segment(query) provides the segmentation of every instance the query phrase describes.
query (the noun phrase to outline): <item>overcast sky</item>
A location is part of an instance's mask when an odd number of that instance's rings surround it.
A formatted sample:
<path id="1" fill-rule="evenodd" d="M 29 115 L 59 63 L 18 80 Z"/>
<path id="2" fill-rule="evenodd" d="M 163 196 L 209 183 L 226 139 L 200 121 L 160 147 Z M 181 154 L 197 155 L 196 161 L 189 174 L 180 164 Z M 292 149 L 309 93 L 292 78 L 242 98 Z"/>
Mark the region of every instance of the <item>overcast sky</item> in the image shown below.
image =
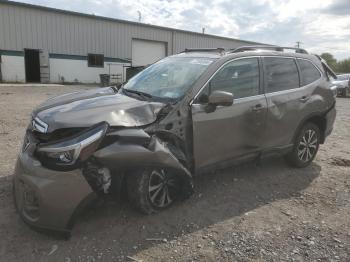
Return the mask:
<path id="1" fill-rule="evenodd" d="M 134 21 L 138 21 L 138 10 L 142 15 L 142 22 L 156 25 L 201 32 L 202 27 L 206 27 L 206 33 L 272 44 L 294 46 L 297 41 L 302 41 L 301 46 L 314 53 L 331 52 L 339 59 L 350 57 L 350 0 L 203 0 L 199 1 L 191 0 L 21 0 L 23 2 L 86 13 Z"/>

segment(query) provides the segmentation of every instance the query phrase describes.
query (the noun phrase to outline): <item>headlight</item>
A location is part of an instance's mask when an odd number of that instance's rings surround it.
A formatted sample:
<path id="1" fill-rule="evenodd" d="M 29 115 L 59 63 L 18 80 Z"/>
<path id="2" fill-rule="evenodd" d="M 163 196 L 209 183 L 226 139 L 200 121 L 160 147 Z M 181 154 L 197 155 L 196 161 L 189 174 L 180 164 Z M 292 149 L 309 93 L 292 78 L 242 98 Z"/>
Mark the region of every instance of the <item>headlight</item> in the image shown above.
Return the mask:
<path id="1" fill-rule="evenodd" d="M 108 123 L 104 122 L 93 127 L 65 140 L 58 141 L 51 143 L 47 143 L 39 145 L 37 149 L 37 153 L 43 165 L 48 166 L 52 168 L 62 168 L 72 166 L 80 162 L 85 160 L 93 154 L 98 147 L 106 132 L 108 127 Z"/>

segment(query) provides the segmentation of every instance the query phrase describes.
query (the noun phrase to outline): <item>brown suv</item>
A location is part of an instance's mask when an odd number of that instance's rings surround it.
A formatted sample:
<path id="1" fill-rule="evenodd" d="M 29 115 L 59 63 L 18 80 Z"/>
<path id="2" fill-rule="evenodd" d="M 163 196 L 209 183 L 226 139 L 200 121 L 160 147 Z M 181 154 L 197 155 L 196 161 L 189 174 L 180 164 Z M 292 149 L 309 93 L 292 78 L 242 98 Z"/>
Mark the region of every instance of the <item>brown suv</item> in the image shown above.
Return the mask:
<path id="1" fill-rule="evenodd" d="M 32 121 L 27 130 L 22 151 L 19 155 L 14 182 L 14 193 L 18 210 L 23 219 L 31 225 L 70 232 L 76 213 L 94 198 L 115 192 L 127 191 L 129 200 L 143 213 L 153 213 L 170 206 L 175 200 L 189 197 L 193 191 L 193 176 L 215 168 L 253 159 L 272 153 L 284 154 L 287 162 L 296 167 L 306 167 L 315 157 L 319 147 L 331 132 L 336 115 L 334 93 L 330 86 L 329 76 L 334 74 L 320 58 L 301 49 L 259 46 L 255 47 L 242 47 L 234 50 L 212 49 L 189 49 L 179 54 L 161 60 L 136 75 L 120 88 L 111 87 L 64 95 L 48 100 L 33 111 Z"/>

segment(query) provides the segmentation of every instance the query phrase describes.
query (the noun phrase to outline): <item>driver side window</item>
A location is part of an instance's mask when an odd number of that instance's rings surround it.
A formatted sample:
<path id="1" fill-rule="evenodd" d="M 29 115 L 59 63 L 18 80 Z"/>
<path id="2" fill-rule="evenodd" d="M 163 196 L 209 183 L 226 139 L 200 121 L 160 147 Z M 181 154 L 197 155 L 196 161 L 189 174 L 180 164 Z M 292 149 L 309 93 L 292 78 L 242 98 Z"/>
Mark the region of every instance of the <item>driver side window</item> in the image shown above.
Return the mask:
<path id="1" fill-rule="evenodd" d="M 246 58 L 235 60 L 226 64 L 223 68 L 219 70 L 211 80 L 201 92 L 197 99 L 199 103 L 207 103 L 209 95 L 214 91 L 224 91 L 229 92 L 233 94 L 235 99 L 258 95 L 259 93 L 259 67 L 258 58 Z"/>

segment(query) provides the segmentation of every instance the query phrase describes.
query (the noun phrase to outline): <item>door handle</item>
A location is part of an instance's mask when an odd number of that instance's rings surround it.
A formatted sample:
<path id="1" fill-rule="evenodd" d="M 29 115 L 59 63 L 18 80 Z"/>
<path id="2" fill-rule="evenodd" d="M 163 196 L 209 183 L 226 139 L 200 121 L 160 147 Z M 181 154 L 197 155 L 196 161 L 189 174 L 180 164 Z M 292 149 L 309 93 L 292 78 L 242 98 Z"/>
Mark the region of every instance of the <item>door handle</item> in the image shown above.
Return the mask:
<path id="1" fill-rule="evenodd" d="M 263 108 L 262 104 L 258 104 L 252 107 L 253 112 L 254 111 L 259 111 Z"/>
<path id="2" fill-rule="evenodd" d="M 304 103 L 308 101 L 310 98 L 309 96 L 302 96 L 300 99 L 300 101 Z"/>

